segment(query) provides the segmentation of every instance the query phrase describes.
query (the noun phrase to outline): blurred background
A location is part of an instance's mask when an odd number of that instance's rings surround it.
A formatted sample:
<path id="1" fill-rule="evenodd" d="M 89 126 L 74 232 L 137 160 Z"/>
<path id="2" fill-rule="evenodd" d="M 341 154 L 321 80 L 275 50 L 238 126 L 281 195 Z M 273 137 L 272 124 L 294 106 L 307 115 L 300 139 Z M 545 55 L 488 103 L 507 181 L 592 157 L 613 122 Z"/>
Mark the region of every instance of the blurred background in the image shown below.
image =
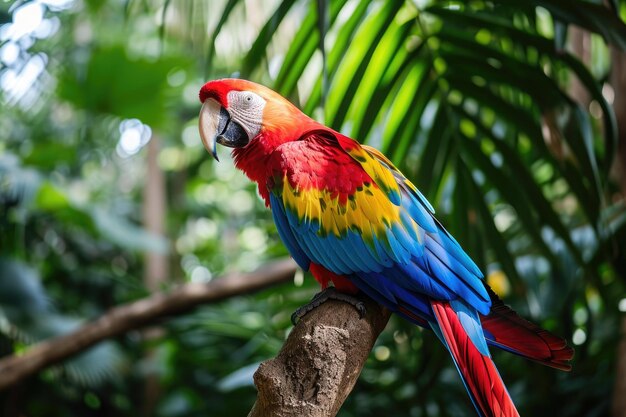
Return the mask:
<path id="1" fill-rule="evenodd" d="M 576 350 L 572 373 L 559 372 L 501 352 L 494 352 L 496 363 L 523 416 L 626 416 L 626 339 L 626 263 L 626 25 L 626 1 L 569 0 L 415 1 L 349 0 L 1 0 L 0 5 L 0 357 L 22 354 L 39 341 L 74 330 L 111 308 L 187 282 L 207 282 L 229 271 L 249 271 L 287 254 L 253 185 L 233 168 L 224 149 L 218 165 L 204 151 L 197 132 L 198 90 L 206 80 L 227 76 L 244 77 L 273 87 L 320 121 L 385 152 L 429 198 L 442 221 L 486 273 L 490 285 L 521 314 L 569 340 Z M 0 391 L 1 416 L 245 416 L 256 398 L 251 376 L 260 362 L 276 354 L 291 327 L 289 315 L 318 289 L 311 278 L 298 273 L 292 283 L 207 306 L 100 344 Z M 475 413 L 448 355 L 433 335 L 394 317 L 379 340 L 340 416 L 469 416 Z"/>

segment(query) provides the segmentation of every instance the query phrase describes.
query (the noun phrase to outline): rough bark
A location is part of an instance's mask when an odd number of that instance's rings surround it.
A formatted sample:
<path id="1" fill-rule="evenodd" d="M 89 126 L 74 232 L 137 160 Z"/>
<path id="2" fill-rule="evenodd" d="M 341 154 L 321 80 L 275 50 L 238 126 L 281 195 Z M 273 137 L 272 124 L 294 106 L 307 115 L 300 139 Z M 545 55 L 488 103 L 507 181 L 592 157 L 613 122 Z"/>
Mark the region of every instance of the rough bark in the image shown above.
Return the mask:
<path id="1" fill-rule="evenodd" d="M 367 309 L 367 315 L 361 319 L 353 306 L 344 302 L 331 300 L 310 312 L 295 326 L 277 357 L 262 363 L 253 377 L 258 390 L 258 398 L 248 417 L 286 417 L 290 416 L 307 417 L 320 417 L 335 416 L 353 387 L 370 352 L 378 336 L 388 322 L 391 313 L 371 300 L 364 298 Z"/>
<path id="2" fill-rule="evenodd" d="M 288 259 L 274 262 L 252 273 L 233 273 L 205 284 L 197 283 L 190 283 L 177 288 L 168 293 L 157 293 L 149 297 L 127 304 L 116 307 L 94 321 L 89 323 L 66 335 L 38 343 L 18 356 L 13 355 L 0 359 L 0 391 L 37 372 L 48 366 L 55 364 L 94 345 L 102 340 L 120 335 L 130 330 L 136 329 L 168 315 L 177 314 L 190 310 L 198 305 L 220 301 L 230 297 L 263 289 L 292 279 L 296 268 L 294 260 Z"/>

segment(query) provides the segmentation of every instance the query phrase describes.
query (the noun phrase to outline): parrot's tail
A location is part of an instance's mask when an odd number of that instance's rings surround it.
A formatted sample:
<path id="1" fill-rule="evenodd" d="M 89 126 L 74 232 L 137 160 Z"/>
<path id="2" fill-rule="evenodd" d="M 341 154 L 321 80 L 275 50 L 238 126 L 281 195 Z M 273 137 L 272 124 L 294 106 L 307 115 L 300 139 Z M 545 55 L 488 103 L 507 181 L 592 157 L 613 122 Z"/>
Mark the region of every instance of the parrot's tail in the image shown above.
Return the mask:
<path id="1" fill-rule="evenodd" d="M 490 314 L 486 316 L 481 316 L 481 321 L 486 339 L 490 344 L 532 360 L 565 371 L 571 370 L 571 366 L 568 362 L 573 358 L 574 351 L 563 338 L 557 336 L 524 319 L 502 302 L 492 290 L 488 288 L 492 303 Z"/>
<path id="2" fill-rule="evenodd" d="M 489 354 L 477 313 L 461 303 L 438 301 L 432 301 L 431 304 L 436 320 L 430 325 L 444 343 L 450 352 L 467 390 L 477 410 L 482 417 L 520 417 Z"/>

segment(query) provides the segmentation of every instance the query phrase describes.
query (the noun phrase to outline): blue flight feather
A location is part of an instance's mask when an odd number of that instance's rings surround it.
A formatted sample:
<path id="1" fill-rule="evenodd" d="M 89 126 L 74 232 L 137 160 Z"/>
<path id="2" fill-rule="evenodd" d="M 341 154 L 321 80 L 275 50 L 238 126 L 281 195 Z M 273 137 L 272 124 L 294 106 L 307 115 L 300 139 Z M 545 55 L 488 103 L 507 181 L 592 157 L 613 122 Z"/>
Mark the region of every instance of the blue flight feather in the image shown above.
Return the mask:
<path id="1" fill-rule="evenodd" d="M 464 302 L 460 300 L 454 300 L 450 302 L 450 306 L 456 311 L 459 320 L 465 331 L 479 351 L 484 355 L 489 357 L 490 355 L 477 311 L 474 308 L 470 307 Z"/>
<path id="2" fill-rule="evenodd" d="M 390 222 L 381 217 L 380 224 L 371 223 L 372 232 L 349 228 L 340 231 L 340 236 L 328 232 L 340 224 L 345 224 L 345 219 L 333 218 L 332 216 L 346 216 L 341 212 L 332 212 L 328 225 L 320 225 L 319 220 L 299 219 L 294 208 L 286 207 L 281 194 L 281 187 L 276 186 L 271 194 L 271 205 L 278 213 L 275 218 L 282 238 L 298 263 L 305 263 L 309 260 L 351 280 L 356 286 L 381 303 L 415 322 L 417 317 L 427 320 L 433 320 L 433 314 L 429 304 L 430 300 L 459 301 L 467 309 L 461 311 L 465 325 L 471 329 L 471 318 L 478 317 L 477 312 L 488 314 L 491 302 L 484 286 L 482 273 L 454 239 L 433 216 L 433 208 L 419 191 L 413 188 L 398 171 L 381 162 L 383 166 L 392 172 L 400 191 L 397 202 L 400 206 L 399 219 Z M 366 207 L 369 212 L 375 211 L 375 207 Z M 371 240 L 365 241 L 364 236 L 371 236 Z M 480 345 L 480 340 L 476 339 L 475 344 Z"/>
<path id="3" fill-rule="evenodd" d="M 309 269 L 310 260 L 302 250 L 298 244 L 289 225 L 282 205 L 272 193 L 270 196 L 270 203 L 273 209 L 272 213 L 279 235 L 293 258 L 300 267 L 306 271 L 310 270 Z"/>

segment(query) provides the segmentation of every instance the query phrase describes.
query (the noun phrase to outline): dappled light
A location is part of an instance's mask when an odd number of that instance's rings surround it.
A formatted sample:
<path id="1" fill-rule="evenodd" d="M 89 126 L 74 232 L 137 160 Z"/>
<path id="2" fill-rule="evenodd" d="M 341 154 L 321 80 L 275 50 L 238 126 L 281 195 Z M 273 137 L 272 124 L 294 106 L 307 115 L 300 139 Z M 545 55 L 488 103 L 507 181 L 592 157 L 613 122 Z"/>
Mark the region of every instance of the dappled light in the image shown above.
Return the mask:
<path id="1" fill-rule="evenodd" d="M 219 164 L 204 149 L 198 129 L 199 89 L 206 81 L 227 77 L 244 78 L 269 86 L 319 122 L 383 152 L 432 203 L 437 216 L 477 264 L 491 289 L 524 317 L 565 338 L 576 350 L 572 372 L 559 372 L 492 348 L 494 360 L 522 416 L 624 415 L 626 408 L 625 342 L 620 331 L 626 310 L 626 101 L 626 1 L 603 2 L 538 0 L 530 2 L 481 1 L 283 0 L 149 1 L 125 0 L 26 0 L 0 2 L 0 416 L 247 416 L 257 396 L 252 376 L 260 363 L 276 355 L 294 328 L 290 315 L 319 289 L 310 274 L 279 261 L 289 256 L 256 185 L 234 167 L 230 149 L 218 146 Z M 374 345 L 357 382 L 338 415 L 469 416 L 475 412 L 447 352 L 433 333 L 393 315 Z M 69 338 L 76 351 L 47 363 L 25 360 L 28 371 L 3 386 L 9 360 L 29 357 L 43 341 L 81 330 L 104 316 L 120 328 L 87 346 Z M 271 289 L 261 282 L 218 298 L 194 299 L 194 288 L 219 288 L 220 280 L 249 274 L 273 279 Z M 139 321 L 131 323 L 109 313 L 121 305 Z M 141 317 L 147 299 L 160 315 Z M 177 303 L 178 290 L 190 299 L 192 311 Z M 279 259 L 278 278 L 262 269 Z"/>

